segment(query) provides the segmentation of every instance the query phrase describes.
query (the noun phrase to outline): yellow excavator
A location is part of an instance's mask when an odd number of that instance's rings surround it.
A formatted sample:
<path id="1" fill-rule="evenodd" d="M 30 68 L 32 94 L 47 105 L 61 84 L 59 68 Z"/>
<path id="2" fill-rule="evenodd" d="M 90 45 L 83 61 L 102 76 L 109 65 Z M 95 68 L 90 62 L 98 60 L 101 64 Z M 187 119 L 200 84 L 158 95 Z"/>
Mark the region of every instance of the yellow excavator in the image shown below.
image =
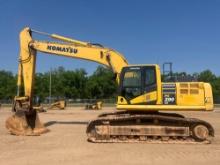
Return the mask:
<path id="1" fill-rule="evenodd" d="M 110 48 L 105 47 L 99 44 L 79 41 L 54 34 L 50 34 L 33 30 L 27 27 L 22 30 L 20 34 L 20 51 L 18 75 L 18 80 L 17 84 L 18 88 L 17 95 L 14 100 L 13 111 L 13 115 L 6 120 L 6 127 L 12 135 L 39 135 L 48 131 L 40 121 L 32 102 L 35 71 L 36 53 L 39 52 L 92 61 L 99 63 L 108 67 L 115 73 L 119 88 L 117 103 L 117 109 L 120 111 L 109 113 L 104 113 L 100 115 L 96 119 L 89 122 L 86 132 L 88 136 L 88 141 L 93 142 L 122 142 L 185 143 L 210 143 L 214 133 L 214 129 L 208 122 L 194 118 L 187 118 L 182 115 L 169 111 L 213 111 L 213 99 L 211 87 L 209 83 L 199 82 L 173 82 L 165 83 L 161 82 L 161 75 L 159 66 L 155 64 L 129 65 L 126 59 L 118 52 Z M 32 33 L 37 33 L 45 35 L 57 40 L 57 42 L 51 41 L 40 41 L 32 38 Z M 23 83 L 25 95 L 21 96 L 20 88 Z"/>
<path id="2" fill-rule="evenodd" d="M 50 104 L 50 105 L 48 109 L 52 110 L 53 109 L 64 110 L 66 106 L 66 101 L 64 100 L 59 100 L 55 102 Z"/>
<path id="3" fill-rule="evenodd" d="M 103 102 L 101 101 L 96 101 L 92 103 L 87 103 L 85 107 L 85 110 L 102 110 L 102 108 Z"/>

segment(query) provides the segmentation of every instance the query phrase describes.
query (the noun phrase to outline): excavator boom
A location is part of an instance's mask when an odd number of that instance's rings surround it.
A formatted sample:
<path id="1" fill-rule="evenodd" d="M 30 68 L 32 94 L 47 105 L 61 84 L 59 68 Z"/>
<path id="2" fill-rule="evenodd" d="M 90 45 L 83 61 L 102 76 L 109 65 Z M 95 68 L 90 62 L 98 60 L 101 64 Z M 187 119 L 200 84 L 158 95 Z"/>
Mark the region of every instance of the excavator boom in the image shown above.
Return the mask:
<path id="1" fill-rule="evenodd" d="M 48 131 L 39 120 L 37 113 L 33 106 L 32 100 L 33 96 L 33 90 L 35 74 L 36 64 L 36 60 L 37 52 L 41 52 L 53 55 L 56 55 L 85 60 L 93 61 L 111 68 L 116 75 L 116 81 L 119 82 L 120 73 L 123 67 L 128 65 L 128 63 L 124 57 L 118 52 L 112 49 L 103 46 L 98 44 L 94 44 L 76 40 L 55 34 L 50 34 L 33 30 L 27 27 L 22 30 L 20 34 L 20 51 L 18 72 L 17 91 L 17 95 L 14 100 L 13 110 L 15 113 L 13 116 L 7 119 L 6 124 L 7 129 L 13 134 L 20 135 L 34 135 L 43 133 Z M 46 35 L 53 39 L 57 39 L 57 42 L 51 41 L 42 41 L 36 40 L 32 38 L 32 33 L 40 33 L 38 34 Z M 20 90 L 23 82 L 24 88 L 24 92 L 25 96 L 20 96 Z"/>

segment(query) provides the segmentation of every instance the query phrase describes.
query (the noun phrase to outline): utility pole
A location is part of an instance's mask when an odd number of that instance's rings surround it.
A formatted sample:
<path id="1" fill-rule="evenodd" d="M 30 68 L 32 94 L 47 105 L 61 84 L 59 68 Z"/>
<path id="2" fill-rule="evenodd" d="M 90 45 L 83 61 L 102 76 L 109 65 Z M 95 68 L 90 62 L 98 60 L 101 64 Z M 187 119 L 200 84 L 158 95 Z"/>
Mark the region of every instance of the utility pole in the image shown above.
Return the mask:
<path id="1" fill-rule="evenodd" d="M 50 71 L 49 84 L 49 104 L 51 104 L 51 91 L 52 79 L 51 75 L 52 69 L 50 67 Z"/>

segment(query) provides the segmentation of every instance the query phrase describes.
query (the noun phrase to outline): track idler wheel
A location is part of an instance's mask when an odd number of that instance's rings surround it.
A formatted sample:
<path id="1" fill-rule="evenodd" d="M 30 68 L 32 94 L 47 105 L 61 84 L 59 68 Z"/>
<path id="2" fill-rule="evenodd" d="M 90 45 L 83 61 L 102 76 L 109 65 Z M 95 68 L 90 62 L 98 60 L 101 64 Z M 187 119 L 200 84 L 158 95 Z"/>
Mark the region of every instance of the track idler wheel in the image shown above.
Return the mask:
<path id="1" fill-rule="evenodd" d="M 11 116 L 6 120 L 6 127 L 11 134 L 15 135 L 32 136 L 36 136 L 45 133 L 49 131 L 40 121 L 39 118 L 38 113 L 34 110 L 30 113 L 25 112 L 25 111 L 20 110 L 18 111 L 17 111 Z"/>
<path id="2" fill-rule="evenodd" d="M 208 139 L 209 135 L 209 130 L 205 125 L 201 124 L 197 125 L 193 128 L 193 134 L 194 138 L 198 141 L 204 141 Z"/>

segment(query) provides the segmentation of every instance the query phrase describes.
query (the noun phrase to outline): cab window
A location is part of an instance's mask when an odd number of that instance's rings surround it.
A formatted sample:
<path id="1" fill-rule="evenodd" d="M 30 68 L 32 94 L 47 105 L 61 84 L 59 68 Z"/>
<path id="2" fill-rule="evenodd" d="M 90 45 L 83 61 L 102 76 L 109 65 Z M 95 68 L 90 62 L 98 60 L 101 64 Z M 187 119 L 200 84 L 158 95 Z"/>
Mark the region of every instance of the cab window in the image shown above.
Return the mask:
<path id="1" fill-rule="evenodd" d="M 155 69 L 153 68 L 147 68 L 145 74 L 145 85 L 147 86 L 152 85 L 156 83 L 156 76 L 155 78 L 156 74 L 155 73 Z"/>
<path id="2" fill-rule="evenodd" d="M 141 71 L 139 70 L 137 71 L 129 71 L 125 72 L 123 84 L 124 87 L 136 87 L 141 86 Z"/>

